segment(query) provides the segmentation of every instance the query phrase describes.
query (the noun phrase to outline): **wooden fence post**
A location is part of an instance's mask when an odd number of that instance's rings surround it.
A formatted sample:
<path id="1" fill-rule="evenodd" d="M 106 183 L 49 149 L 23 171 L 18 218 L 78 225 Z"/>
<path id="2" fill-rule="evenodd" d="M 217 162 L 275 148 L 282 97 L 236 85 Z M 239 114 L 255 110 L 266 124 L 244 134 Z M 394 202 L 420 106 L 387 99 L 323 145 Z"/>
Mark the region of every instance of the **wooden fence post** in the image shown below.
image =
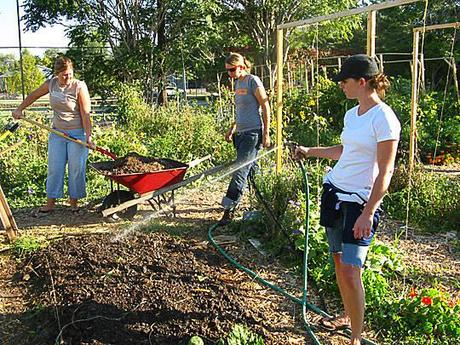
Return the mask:
<path id="1" fill-rule="evenodd" d="M 1 186 L 0 187 L 0 217 L 3 225 L 5 229 L 8 240 L 12 241 L 17 237 L 18 233 L 18 229 L 14 218 L 12 214 Z"/>

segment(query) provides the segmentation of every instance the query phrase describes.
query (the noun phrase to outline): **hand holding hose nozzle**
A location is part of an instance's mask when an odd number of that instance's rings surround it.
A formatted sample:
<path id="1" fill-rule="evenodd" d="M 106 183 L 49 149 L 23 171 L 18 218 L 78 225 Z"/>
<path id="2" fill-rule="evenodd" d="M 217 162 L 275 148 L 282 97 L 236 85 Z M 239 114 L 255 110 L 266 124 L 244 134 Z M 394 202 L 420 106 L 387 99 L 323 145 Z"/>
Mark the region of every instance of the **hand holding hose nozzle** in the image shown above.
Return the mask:
<path id="1" fill-rule="evenodd" d="M 295 142 L 289 141 L 287 141 L 283 144 L 286 146 L 290 149 L 292 157 L 296 160 L 299 160 L 304 159 L 308 157 L 309 148 L 302 146 Z"/>

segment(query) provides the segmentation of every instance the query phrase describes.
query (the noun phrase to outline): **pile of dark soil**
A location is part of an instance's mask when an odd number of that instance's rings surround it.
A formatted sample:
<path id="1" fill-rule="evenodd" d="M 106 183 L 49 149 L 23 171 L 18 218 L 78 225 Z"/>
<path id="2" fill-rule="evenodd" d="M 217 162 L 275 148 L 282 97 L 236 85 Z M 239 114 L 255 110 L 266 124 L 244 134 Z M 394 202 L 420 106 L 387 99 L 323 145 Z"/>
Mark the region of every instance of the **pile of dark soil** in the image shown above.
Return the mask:
<path id="1" fill-rule="evenodd" d="M 31 300 L 40 306 L 40 312 L 33 317 L 37 331 L 30 337 L 22 335 L 20 344 L 149 344 L 186 344 L 191 335 L 199 335 L 210 345 L 228 333 L 235 323 L 244 324 L 265 338 L 265 344 L 288 344 L 289 339 L 277 334 L 274 325 L 267 322 L 264 313 L 260 311 L 257 304 L 248 303 L 246 286 L 250 279 L 239 274 L 235 280 L 235 272 L 226 261 L 204 242 L 175 238 L 167 234 L 156 233 L 139 235 L 116 242 L 112 235 L 101 235 L 81 238 L 70 238 L 55 242 L 45 249 L 32 256 L 21 274 L 27 277 Z M 254 294 L 261 293 L 254 289 Z"/>
<path id="2" fill-rule="evenodd" d="M 168 159 L 148 157 L 142 156 L 136 153 L 132 152 L 123 157 L 117 159 L 113 161 L 102 162 L 96 163 L 92 163 L 92 166 L 106 175 L 121 175 L 142 173 L 140 174 L 150 173 L 162 170 L 186 167 L 186 165 L 176 161 Z"/>
<path id="3" fill-rule="evenodd" d="M 148 173 L 166 169 L 165 166 L 158 161 L 155 160 L 151 162 L 147 163 L 142 162 L 139 158 L 132 156 L 128 156 L 123 160 L 123 164 L 113 170 L 113 174 L 118 175 L 136 173 Z"/>

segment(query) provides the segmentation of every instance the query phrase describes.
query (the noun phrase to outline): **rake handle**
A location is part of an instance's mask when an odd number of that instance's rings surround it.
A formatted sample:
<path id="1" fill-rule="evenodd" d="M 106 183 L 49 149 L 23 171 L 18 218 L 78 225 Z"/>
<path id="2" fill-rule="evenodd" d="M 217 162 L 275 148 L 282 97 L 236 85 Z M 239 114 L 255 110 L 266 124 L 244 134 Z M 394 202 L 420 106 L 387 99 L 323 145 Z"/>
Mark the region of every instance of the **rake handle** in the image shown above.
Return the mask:
<path id="1" fill-rule="evenodd" d="M 68 140 L 76 143 L 83 146 L 97 151 L 103 154 L 112 158 L 113 159 L 117 159 L 116 155 L 106 150 L 96 146 L 92 146 L 78 139 L 73 137 L 68 134 L 44 125 L 36 121 L 30 119 L 24 118 L 20 118 L 23 120 L 31 124 L 39 127 L 50 132 L 55 134 Z"/>

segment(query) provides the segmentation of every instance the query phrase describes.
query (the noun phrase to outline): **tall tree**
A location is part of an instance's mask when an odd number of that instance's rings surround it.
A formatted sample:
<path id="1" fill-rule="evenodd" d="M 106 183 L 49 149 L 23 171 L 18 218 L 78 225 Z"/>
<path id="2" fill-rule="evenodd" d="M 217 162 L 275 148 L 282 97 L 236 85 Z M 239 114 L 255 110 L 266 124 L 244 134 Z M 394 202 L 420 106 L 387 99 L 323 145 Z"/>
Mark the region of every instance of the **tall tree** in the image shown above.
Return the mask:
<path id="1" fill-rule="evenodd" d="M 377 42 L 377 49 L 381 52 L 404 53 L 408 54 L 412 53 L 413 28 L 424 26 L 425 4 L 425 0 L 408 5 L 389 9 L 379 13 L 378 23 L 379 39 Z M 457 62 L 460 57 L 460 33 L 458 29 L 451 28 L 431 31 L 427 31 L 424 36 L 423 45 L 423 51 L 425 58 L 441 58 L 448 57 L 453 47 L 453 53 Z M 460 0 L 430 0 L 426 9 L 426 26 L 438 24 L 458 22 L 460 17 Z M 430 83 L 432 88 L 436 89 L 441 87 L 445 81 L 448 65 L 437 60 L 433 61 L 428 60 L 425 65 L 426 69 L 426 76 Z M 403 65 L 390 66 L 395 74 L 404 74 L 410 78 L 410 69 Z"/>
<path id="2" fill-rule="evenodd" d="M 248 36 L 252 39 L 254 48 L 261 58 L 256 60 L 256 63 L 265 65 L 267 69 L 273 73 L 274 69 L 272 67 L 276 59 L 276 34 L 277 26 L 284 23 L 310 18 L 321 15 L 333 13 L 338 11 L 357 6 L 358 0 L 345 0 L 341 1 L 331 0 L 219 0 L 234 16 L 237 29 Z M 350 31 L 348 27 L 353 26 L 355 22 L 346 20 L 333 24 L 336 29 Z M 286 56 L 290 47 L 289 38 L 294 29 L 286 29 L 285 34 L 286 43 L 284 55 Z M 273 87 L 273 77 L 272 81 L 270 86 Z"/>
<path id="3" fill-rule="evenodd" d="M 55 2 L 55 0 L 26 0 L 24 4 L 26 27 L 33 31 L 46 24 L 63 23 L 64 18 L 77 24 L 67 27 L 72 46 L 81 48 L 88 43 L 88 37 L 97 37 L 97 41 L 110 49 L 112 61 L 110 65 L 112 74 L 117 80 L 129 82 L 140 79 L 146 87 L 146 97 L 150 95 L 154 85 L 161 84 L 181 55 L 168 55 L 179 42 L 187 42 L 189 38 L 188 33 L 194 35 L 198 32 L 210 32 L 209 27 L 213 24 L 215 7 L 214 0 L 206 1 L 198 0 L 72 0 Z M 207 40 L 194 41 L 196 51 L 201 50 L 206 51 Z"/>
<path id="4" fill-rule="evenodd" d="M 41 70 L 37 67 L 37 60 L 26 48 L 23 53 L 23 69 L 24 83 L 25 93 L 27 94 L 31 92 L 39 86 L 45 81 L 45 77 Z M 13 71 L 12 77 L 7 79 L 7 84 L 9 92 L 14 93 L 21 93 L 22 89 L 20 67 L 18 63 L 16 63 Z"/>

